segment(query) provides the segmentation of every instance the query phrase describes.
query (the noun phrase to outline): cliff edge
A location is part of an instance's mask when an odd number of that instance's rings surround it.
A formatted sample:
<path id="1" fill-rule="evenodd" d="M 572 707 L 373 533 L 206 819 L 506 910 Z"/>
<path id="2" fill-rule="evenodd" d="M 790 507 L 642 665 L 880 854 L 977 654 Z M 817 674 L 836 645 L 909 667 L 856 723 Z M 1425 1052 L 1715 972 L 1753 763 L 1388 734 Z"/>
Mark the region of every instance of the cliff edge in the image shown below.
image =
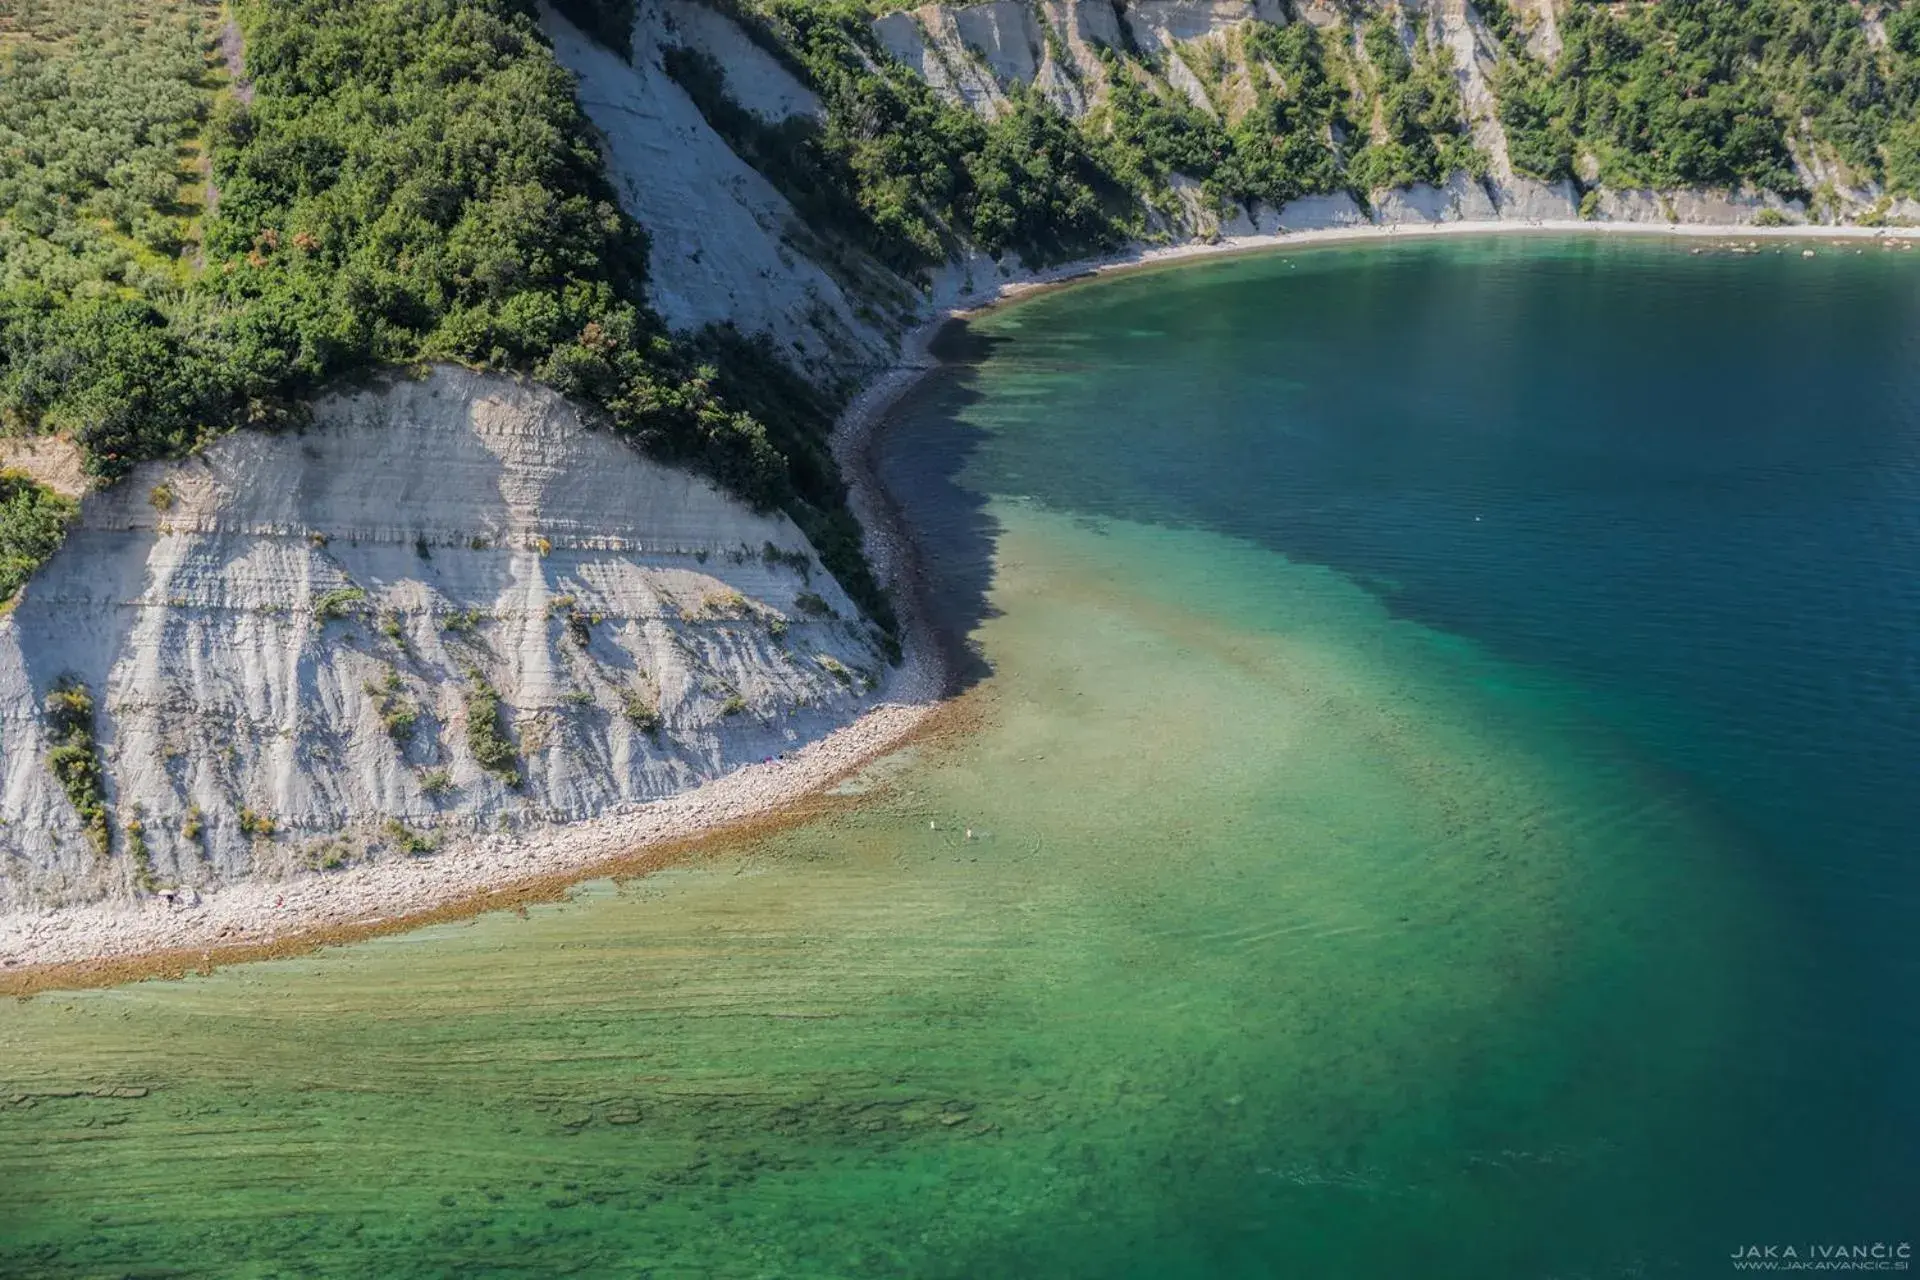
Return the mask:
<path id="1" fill-rule="evenodd" d="M 127 482 L 88 497 L 66 543 L 0 621 L 0 906 L 52 905 L 148 890 L 205 890 L 254 873 L 337 868 L 388 854 L 425 851 L 458 834 L 586 817 L 670 794 L 824 736 L 868 706 L 885 664 L 874 635 L 787 516 L 753 512 L 702 478 L 649 461 L 607 433 L 590 430 L 560 395 L 504 378 L 440 366 L 424 376 L 324 397 L 303 432 L 230 434 L 184 464 L 145 464 Z M 94 782 L 78 787 L 48 760 L 73 727 L 50 710 L 57 694 L 89 703 L 85 746 L 98 762 Z M 89 825 L 89 791 L 106 816 Z"/>

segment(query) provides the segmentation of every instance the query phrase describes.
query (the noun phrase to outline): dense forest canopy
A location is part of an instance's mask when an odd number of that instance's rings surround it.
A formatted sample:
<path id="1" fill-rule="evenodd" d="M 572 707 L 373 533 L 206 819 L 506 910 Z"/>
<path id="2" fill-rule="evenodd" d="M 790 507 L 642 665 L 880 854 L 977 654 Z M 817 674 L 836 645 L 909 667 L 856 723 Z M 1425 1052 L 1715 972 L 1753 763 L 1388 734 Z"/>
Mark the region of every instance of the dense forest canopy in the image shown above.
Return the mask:
<path id="1" fill-rule="evenodd" d="M 146 7 L 145 24 L 128 23 L 119 5 L 78 0 L 17 0 L 0 21 L 0 290 L 33 283 L 64 291 L 99 292 L 121 287 L 159 292 L 183 279 L 180 250 L 192 237 L 205 201 L 204 161 L 199 142 L 213 81 L 206 45 L 209 19 L 217 19 L 217 5 L 201 0 L 156 1 Z"/>
<path id="2" fill-rule="evenodd" d="M 1578 153 L 1593 157 L 1587 177 L 1612 186 L 1750 186 L 1792 195 L 1806 192 L 1794 165 L 1794 136 L 1830 152 L 1858 181 L 1878 183 L 1899 194 L 1920 195 L 1920 6 L 1888 6 L 1876 21 L 1845 0 L 1684 0 L 1616 8 L 1588 3 L 1571 4 L 1559 24 L 1566 47 L 1552 68 L 1529 56 L 1505 0 L 1483 0 L 1505 45 L 1499 80 L 1501 112 L 1517 167 L 1544 178 L 1574 177 Z"/>

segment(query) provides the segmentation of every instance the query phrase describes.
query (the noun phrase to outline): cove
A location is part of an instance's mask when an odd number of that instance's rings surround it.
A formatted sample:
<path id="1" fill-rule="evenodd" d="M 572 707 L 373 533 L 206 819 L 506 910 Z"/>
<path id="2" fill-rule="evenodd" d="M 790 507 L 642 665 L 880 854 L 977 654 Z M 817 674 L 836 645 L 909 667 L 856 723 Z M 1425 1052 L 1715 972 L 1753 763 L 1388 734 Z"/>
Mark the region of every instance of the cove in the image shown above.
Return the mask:
<path id="1" fill-rule="evenodd" d="M 872 766 L 798 827 L 644 880 L 588 885 L 570 902 L 193 977 L 0 1006 L 0 1272 L 7 1275 L 1362 1276 L 1722 1275 L 1744 1245 L 1910 1238 L 1917 1203 L 1911 1092 L 1915 800 L 1920 273 L 1892 254 L 1693 256 L 1682 246 L 1504 238 L 1261 255 L 1101 280 L 990 312 L 950 338 L 951 363 L 903 402 L 877 462 L 928 546 L 934 604 L 971 655 L 952 731 Z"/>

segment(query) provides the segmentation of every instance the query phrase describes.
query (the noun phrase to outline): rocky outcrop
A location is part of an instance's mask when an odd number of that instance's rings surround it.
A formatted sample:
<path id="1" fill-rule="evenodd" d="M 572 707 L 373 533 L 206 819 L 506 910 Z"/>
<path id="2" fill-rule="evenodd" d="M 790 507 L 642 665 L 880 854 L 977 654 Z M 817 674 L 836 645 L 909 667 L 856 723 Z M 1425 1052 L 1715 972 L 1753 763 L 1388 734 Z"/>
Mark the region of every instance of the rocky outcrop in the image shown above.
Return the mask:
<path id="1" fill-rule="evenodd" d="M 1101 47 L 1135 50 L 1146 56 L 1157 91 L 1217 117 L 1231 118 L 1252 100 L 1252 75 L 1234 35 L 1250 24 L 1302 21 L 1319 28 L 1351 30 L 1359 58 L 1357 32 L 1379 6 L 1320 0 L 1130 0 L 1126 3 L 997 0 L 971 5 L 928 4 L 880 17 L 873 27 L 883 46 L 949 99 L 991 117 L 1003 110 L 1013 86 L 1033 86 L 1071 116 L 1081 117 L 1102 105 L 1111 71 L 1098 57 Z M 1484 182 L 1458 176 L 1446 187 L 1372 193 L 1371 220 L 1385 224 L 1469 219 L 1554 220 L 1580 216 L 1622 221 L 1747 221 L 1769 209 L 1798 222 L 1809 219 L 1804 204 L 1742 193 L 1602 191 L 1584 207 L 1573 182 L 1547 183 L 1514 172 L 1493 81 L 1501 50 L 1469 0 L 1406 0 L 1395 8 L 1408 32 L 1422 31 L 1451 58 L 1475 142 L 1490 160 Z M 1318 198 L 1300 210 L 1247 209 L 1220 219 L 1185 183 L 1175 181 L 1172 207 L 1158 211 L 1158 226 L 1177 237 L 1200 237 L 1309 223 L 1325 213 Z M 1515 0 L 1528 52 L 1551 64 L 1562 47 L 1553 0 Z M 1853 217 L 1882 205 L 1881 192 L 1837 185 L 1837 199 Z M 1894 222 L 1911 220 L 1918 201 L 1887 201 L 1878 211 Z M 1833 176 L 1810 154 L 1800 164 L 1808 186 L 1819 186 Z"/>
<path id="2" fill-rule="evenodd" d="M 1563 46 L 1553 0 L 1514 0 L 1514 6 L 1526 29 L 1526 48 L 1529 53 L 1549 65 L 1557 63 Z"/>
<path id="3" fill-rule="evenodd" d="M 667 323 L 683 331 L 721 323 L 768 334 L 797 367 L 824 385 L 866 369 L 892 351 L 888 334 L 866 317 L 844 287 L 805 250 L 813 237 L 786 200 L 764 177 L 733 152 L 661 64 L 661 49 L 686 37 L 726 56 L 729 92 L 761 112 L 814 109 L 813 96 L 764 51 L 743 64 L 735 55 L 749 42 L 724 16 L 686 4 L 667 8 L 668 0 L 641 0 L 630 62 L 592 40 L 550 9 L 541 15 L 558 57 L 578 78 L 580 103 L 601 134 L 608 168 L 625 208 L 649 233 L 650 300 Z"/>
<path id="4" fill-rule="evenodd" d="M 326 397 L 303 434 L 236 433 L 185 464 L 143 467 L 130 481 L 88 497 L 67 543 L 0 622 L 0 908 L 123 895 L 132 885 L 209 887 L 255 873 L 333 866 L 404 852 L 411 840 L 533 821 L 570 820 L 670 794 L 823 736 L 864 710 L 884 663 L 866 626 L 788 518 L 749 511 L 702 479 L 646 460 L 607 433 L 594 431 L 554 392 L 445 367 L 421 379 Z M 113 834 L 111 853 L 97 851 L 48 765 L 47 695 L 60 680 L 78 680 L 93 696 Z M 514 780 L 477 758 L 469 721 L 489 711 L 484 689 L 499 695 L 491 734 L 509 744 Z"/>
<path id="5" fill-rule="evenodd" d="M 1499 120 L 1497 99 L 1491 81 L 1499 56 L 1498 42 L 1482 25 L 1467 0 L 1432 0 L 1426 14 L 1428 36 L 1437 46 L 1446 48 L 1454 67 L 1465 113 L 1475 144 L 1489 157 L 1489 172 L 1497 184 L 1514 180 L 1505 131 Z"/>
<path id="6" fill-rule="evenodd" d="M 989 0 L 985 3 L 957 7 L 932 3 L 883 15 L 872 24 L 876 37 L 888 53 L 917 72 L 942 94 L 992 119 L 1007 108 L 1007 89 L 1018 86 L 1036 89 L 1070 116 L 1080 116 L 1099 100 L 1107 76 L 1096 51 L 1103 46 L 1120 47 L 1123 40 L 1115 7 L 1104 0 L 1053 1 L 1037 6 L 1018 0 Z"/>
<path id="7" fill-rule="evenodd" d="M 1181 50 L 1194 42 L 1208 42 L 1225 52 L 1225 34 L 1244 21 L 1285 21 L 1280 0 L 1142 0 L 1122 7 L 1107 0 L 991 0 L 962 6 L 927 4 L 882 15 L 872 26 L 886 52 L 916 71 L 946 97 L 992 118 L 1005 110 L 1009 88 L 1032 87 L 1070 116 L 1080 117 L 1103 101 L 1110 71 L 1100 58 L 1100 49 L 1133 49 L 1162 60 L 1166 81 L 1204 111 L 1216 110 L 1202 82 L 1187 63 Z"/>
<path id="8" fill-rule="evenodd" d="M 697 0 L 664 0 L 659 11 L 667 34 L 679 44 L 707 55 L 725 71 L 729 93 L 734 100 L 767 121 L 776 123 L 796 116 L 818 118 L 824 110 L 815 93 L 792 74 L 784 63 L 756 42 L 731 19 Z"/>
<path id="9" fill-rule="evenodd" d="M 884 50 L 924 78 L 938 93 L 988 118 L 996 118 L 1008 108 L 1003 83 L 1031 84 L 1039 55 L 1027 42 L 1038 30 L 1018 20 L 1026 13 L 1024 5 L 1003 2 L 957 9 L 930 5 L 926 11 L 899 11 L 877 19 L 873 29 Z M 983 28 L 993 36 L 991 45 L 981 46 L 960 31 L 962 22 L 977 30 Z M 1003 10 L 1013 15 L 1013 23 L 998 22 Z"/>
<path id="10" fill-rule="evenodd" d="M 420 379 L 336 394 L 319 402 L 304 434 L 226 436 L 196 458 L 87 496 L 71 538 L 0 619 L 0 909 L 125 895 L 136 886 L 207 888 L 257 874 L 394 859 L 442 837 L 473 854 L 462 833 L 580 819 L 682 792 L 730 770 L 819 740 L 869 708 L 884 665 L 870 630 L 786 517 L 749 512 L 701 479 L 644 460 L 547 391 L 444 367 Z M 641 0 L 630 60 L 594 43 L 549 11 L 542 19 L 598 130 L 620 199 L 649 234 L 651 300 L 676 330 L 722 322 L 765 335 L 823 386 L 871 381 L 910 323 L 1033 275 L 1019 260 L 971 251 L 912 286 L 839 245 L 830 253 L 770 183 L 732 151 L 661 64 L 664 49 L 681 43 L 713 58 L 734 100 L 768 123 L 820 114 L 815 93 L 729 17 L 694 0 Z M 878 43 L 949 99 L 991 118 L 1028 87 L 1077 118 L 1101 109 L 1115 74 L 1101 50 L 1129 48 L 1147 56 L 1124 70 L 1229 121 L 1253 97 L 1243 32 L 1288 17 L 1346 31 L 1363 15 L 1335 0 L 1201 0 L 992 0 L 894 11 L 873 24 Z M 1402 14 L 1450 54 L 1488 177 L 1220 212 L 1193 179 L 1176 175 L 1154 231 L 1173 241 L 1377 225 L 1572 220 L 1733 224 L 1806 212 L 1769 195 L 1597 190 L 1533 181 L 1512 172 L 1492 84 L 1498 49 L 1468 0 L 1423 0 Z M 49 764 L 48 695 L 69 680 L 91 695 L 110 840 L 102 852 Z M 71 445 L 0 443 L 0 460 L 77 494 L 86 486 Z M 1548 0 L 1520 4 L 1531 48 L 1549 58 L 1559 45 Z M 1879 202 L 1888 219 L 1920 219 L 1920 202 Z"/>
<path id="11" fill-rule="evenodd" d="M 1198 45 L 1211 46 L 1210 58 L 1231 56 L 1230 34 L 1243 23 L 1287 21 L 1281 0 L 1139 0 L 1120 6 L 1108 0 L 990 0 L 962 6 L 933 3 L 880 16 L 872 26 L 882 46 L 951 100 L 990 116 L 1005 108 L 1006 92 L 1015 86 L 1036 88 L 1070 116 L 1080 117 L 1103 102 L 1110 71 L 1099 55 L 1102 49 L 1133 50 L 1154 60 L 1167 85 L 1207 112 L 1217 110 L 1203 82 L 1190 65 Z"/>
<path id="12" fill-rule="evenodd" d="M 1213 37 L 1240 23 L 1252 21 L 1278 24 L 1286 22 L 1286 5 L 1279 0 L 1135 0 L 1121 9 L 1121 18 L 1130 28 L 1137 46 L 1149 53 L 1171 52 L 1188 42 Z"/>
<path id="13" fill-rule="evenodd" d="M 68 497 L 81 497 L 91 486 L 91 480 L 85 472 L 83 455 L 77 445 L 68 438 L 55 436 L 0 436 L 0 471 L 15 471 L 23 473 L 55 492 Z"/>

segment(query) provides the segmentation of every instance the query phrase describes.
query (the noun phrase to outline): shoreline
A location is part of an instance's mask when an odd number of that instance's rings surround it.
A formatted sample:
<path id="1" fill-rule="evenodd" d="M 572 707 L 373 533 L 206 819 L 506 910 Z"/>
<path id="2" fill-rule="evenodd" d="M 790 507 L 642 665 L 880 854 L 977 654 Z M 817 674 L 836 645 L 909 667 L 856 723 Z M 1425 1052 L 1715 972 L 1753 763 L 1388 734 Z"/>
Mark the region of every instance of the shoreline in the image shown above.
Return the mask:
<path id="1" fill-rule="evenodd" d="M 776 762 L 749 765 L 670 798 L 566 825 L 469 839 L 427 858 L 392 858 L 339 872 L 237 882 L 182 908 L 152 899 L 0 914 L 0 994 L 21 995 L 212 970 L 217 965 L 274 957 L 559 898 L 584 880 L 652 871 L 691 856 L 717 838 L 740 837 L 807 819 L 807 801 L 825 804 L 828 788 L 929 730 L 950 688 L 939 638 L 919 601 L 923 588 L 911 530 L 872 466 L 872 452 L 890 409 L 939 363 L 930 347 L 944 327 L 993 306 L 1076 281 L 1210 257 L 1319 246 L 1476 235 L 1630 235 L 1720 240 L 1741 251 L 1764 240 L 1913 246 L 1920 228 L 1888 228 L 1485 220 L 1438 223 L 1366 224 L 1242 236 L 1167 246 L 1137 245 L 1107 256 L 1011 275 L 965 293 L 901 336 L 899 357 L 849 401 L 836 423 L 829 446 L 849 485 L 849 504 L 865 529 L 868 559 L 899 610 L 903 658 L 888 676 L 881 700 L 853 721 Z"/>
<path id="2" fill-rule="evenodd" d="M 1730 252 L 1763 241 L 1790 242 L 1830 242 L 1856 247 L 1875 242 L 1908 250 L 1920 241 L 1920 227 L 1891 227 L 1788 225 L 1772 226 L 1726 223 L 1674 223 L 1484 219 L 1423 223 L 1370 223 L 1234 236 L 1162 246 L 1136 245 L 1100 258 L 1084 259 L 1009 279 L 990 289 L 968 295 L 931 324 L 937 326 L 1035 291 L 1083 279 L 1147 269 L 1194 259 L 1302 248 L 1440 238 L 1513 235 L 1584 236 L 1693 239 L 1725 241 Z"/>

